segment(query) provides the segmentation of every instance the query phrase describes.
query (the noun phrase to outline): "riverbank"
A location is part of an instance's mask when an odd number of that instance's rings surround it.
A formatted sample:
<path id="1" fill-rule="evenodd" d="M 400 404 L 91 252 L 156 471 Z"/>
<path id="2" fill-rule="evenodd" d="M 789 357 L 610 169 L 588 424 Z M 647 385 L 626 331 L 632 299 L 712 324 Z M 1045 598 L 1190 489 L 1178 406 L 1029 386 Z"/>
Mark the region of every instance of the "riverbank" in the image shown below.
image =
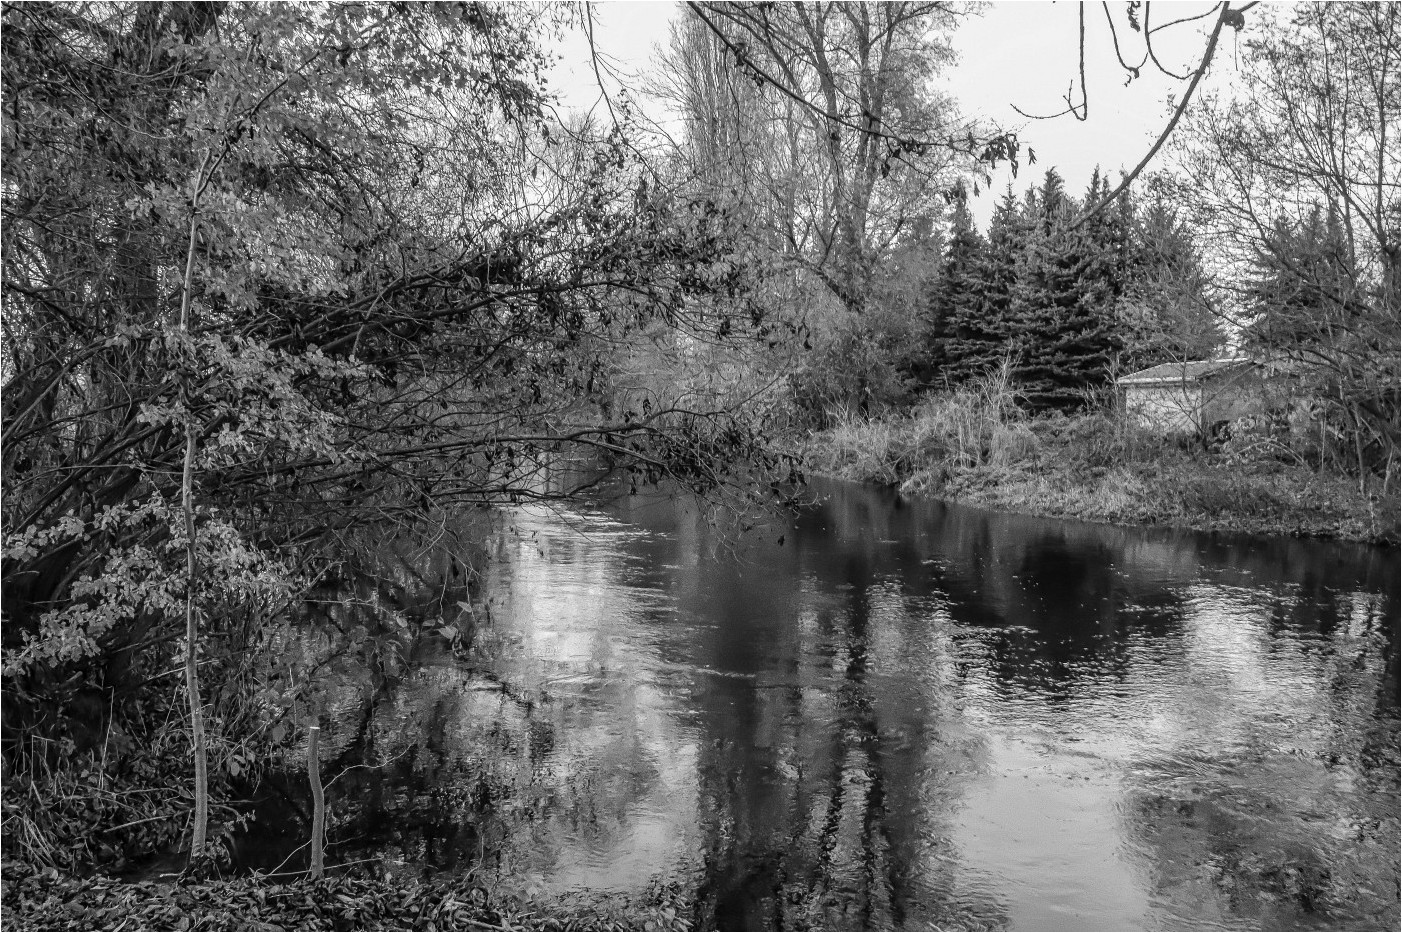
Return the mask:
<path id="1" fill-rule="evenodd" d="M 836 478 L 898 487 L 903 493 L 1034 515 L 1119 524 L 1154 524 L 1194 529 L 1302 536 L 1395 545 L 1399 542 L 1399 502 L 1396 493 L 1360 492 L 1356 480 L 1324 474 L 1299 459 L 1285 460 L 1283 448 L 1262 437 L 1242 437 L 1212 449 L 1155 437 L 1106 414 L 1010 420 L 1004 412 L 979 411 L 977 406 L 933 402 L 909 414 L 877 419 L 847 419 L 829 430 L 813 434 L 796 445 L 811 472 Z"/>
<path id="2" fill-rule="evenodd" d="M 305 877 L 281 882 L 260 875 L 205 881 L 184 880 L 129 882 L 106 877 L 80 878 L 10 862 L 4 865 L 1 930 L 541 930 L 689 930 L 684 906 L 672 892 L 658 890 L 643 900 L 618 895 L 527 898 L 490 889 L 469 877 L 443 881 L 337 874 L 315 881 Z"/>

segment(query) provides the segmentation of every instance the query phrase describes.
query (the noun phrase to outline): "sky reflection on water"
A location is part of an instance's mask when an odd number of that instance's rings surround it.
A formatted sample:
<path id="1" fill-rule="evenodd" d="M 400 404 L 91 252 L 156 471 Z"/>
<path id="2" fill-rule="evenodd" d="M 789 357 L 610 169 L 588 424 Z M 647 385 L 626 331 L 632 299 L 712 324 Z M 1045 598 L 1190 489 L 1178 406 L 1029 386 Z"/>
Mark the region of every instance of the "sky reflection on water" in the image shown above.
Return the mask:
<path id="1" fill-rule="evenodd" d="M 901 500 L 873 489 L 827 483 L 823 501 L 789 527 L 729 552 L 683 504 L 629 499 L 569 517 L 524 508 L 498 542 L 485 585 L 492 620 L 480 638 L 491 680 L 446 655 L 431 657 L 389 697 L 346 696 L 343 718 L 369 717 L 369 756 L 399 763 L 343 791 L 379 801 L 354 822 L 366 842 L 444 871 L 484 864 L 538 888 L 638 891 L 655 882 L 683 882 L 697 892 L 694 921 L 724 928 L 1394 928 L 1398 927 L 1397 554 L 1337 544 L 1081 525 Z"/>

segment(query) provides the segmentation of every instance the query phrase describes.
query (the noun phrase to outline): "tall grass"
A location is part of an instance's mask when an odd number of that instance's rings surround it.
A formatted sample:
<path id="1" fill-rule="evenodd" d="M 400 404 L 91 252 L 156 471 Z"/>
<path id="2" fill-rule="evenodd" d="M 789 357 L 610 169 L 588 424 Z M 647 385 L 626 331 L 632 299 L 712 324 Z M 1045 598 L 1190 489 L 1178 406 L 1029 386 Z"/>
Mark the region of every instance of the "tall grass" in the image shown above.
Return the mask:
<path id="1" fill-rule="evenodd" d="M 1398 540 L 1398 497 L 1376 489 L 1360 491 L 1344 478 L 1314 470 L 1295 457 L 1283 459 L 1264 446 L 1226 445 L 1219 451 L 1177 442 L 1145 428 L 1111 404 L 1070 416 L 1054 414 L 1031 419 L 1020 409 L 1007 364 L 978 381 L 947 393 L 929 396 L 908 412 L 876 419 L 831 412 L 832 428 L 809 437 L 801 448 L 812 472 L 899 487 L 905 492 L 1042 515 L 1124 523 L 1147 523 L 1394 542 Z"/>
<path id="2" fill-rule="evenodd" d="M 1025 458 L 1037 448 L 1037 440 L 1017 402 L 1010 378 L 1011 364 L 1009 360 L 983 378 L 947 394 L 928 396 L 908 413 L 878 418 L 864 417 L 848 411 L 829 412 L 830 428 L 809 438 L 803 449 L 810 465 L 816 471 L 864 481 L 897 484 L 921 474 L 946 475 L 953 471 L 991 465 L 1006 466 Z"/>
<path id="3" fill-rule="evenodd" d="M 1025 425 L 1026 417 L 1018 405 L 1011 381 L 1012 361 L 1006 358 L 1000 367 L 978 380 L 947 394 L 927 397 L 912 413 L 914 441 L 927 460 L 938 460 L 953 468 L 971 468 L 994 462 L 1007 463 L 1025 455 L 1035 444 L 1035 439 Z"/>

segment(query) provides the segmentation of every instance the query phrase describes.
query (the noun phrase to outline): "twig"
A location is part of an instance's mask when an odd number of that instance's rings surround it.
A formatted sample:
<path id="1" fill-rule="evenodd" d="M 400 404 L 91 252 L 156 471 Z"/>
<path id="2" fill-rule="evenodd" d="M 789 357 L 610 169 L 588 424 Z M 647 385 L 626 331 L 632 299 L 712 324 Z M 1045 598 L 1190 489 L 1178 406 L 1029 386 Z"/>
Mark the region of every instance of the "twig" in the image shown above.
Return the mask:
<path id="1" fill-rule="evenodd" d="M 305 871 L 285 872 L 287 873 L 279 872 L 281 868 L 286 865 L 289 860 L 304 848 L 310 844 L 310 840 L 293 849 L 274 869 L 271 873 L 264 874 L 262 877 L 282 877 L 305 874 Z"/>
<path id="2" fill-rule="evenodd" d="M 130 827 L 160 820 L 176 818 L 186 811 L 181 811 L 173 813 L 154 816 L 133 821 L 113 827 L 106 827 L 100 830 L 102 832 L 116 832 Z"/>
<path id="3" fill-rule="evenodd" d="M 945 141 L 906 138 L 888 132 L 873 120 L 871 125 L 861 125 L 844 118 L 839 114 L 822 109 L 760 67 L 741 44 L 736 43 L 708 16 L 699 0 L 687 0 L 686 5 L 735 58 L 736 62 L 753 76 L 792 100 L 806 111 L 817 114 L 832 124 L 909 148 L 921 146 L 975 155 L 979 145 L 988 145 L 1000 138 L 1007 138 L 1007 134 L 1000 133 L 986 139 L 970 139 L 974 144 L 962 149 L 951 134 Z"/>
<path id="4" fill-rule="evenodd" d="M 1140 70 L 1147 60 L 1147 53 L 1138 66 L 1131 66 L 1125 60 L 1121 52 L 1117 32 L 1108 2 L 1102 2 L 1102 8 L 1105 14 L 1110 30 L 1116 56 L 1120 63 L 1132 76 L 1126 83 L 1140 77 Z"/>
<path id="5" fill-rule="evenodd" d="M 1147 56 L 1162 73 L 1176 80 L 1185 80 L 1190 76 L 1186 74 L 1180 75 L 1175 73 L 1166 68 L 1158 59 L 1152 47 L 1152 39 L 1153 31 L 1149 26 L 1149 19 L 1152 5 L 1148 2 L 1144 2 L 1145 45 Z"/>
<path id="6" fill-rule="evenodd" d="M 1077 229 L 1115 200 L 1138 177 L 1160 149 L 1184 114 L 1196 88 L 1211 62 L 1223 27 L 1233 12 L 1228 1 L 1220 5 L 1219 16 L 1211 34 L 1203 57 L 1191 81 L 1170 120 L 1149 151 L 1133 170 L 1124 176 L 1119 184 L 1098 203 L 1088 210 L 1070 226 L 1071 231 Z M 1239 14 L 1255 4 L 1251 3 L 1235 13 Z"/>
<path id="7" fill-rule="evenodd" d="M 599 69 L 599 52 L 595 44 L 593 14 L 593 7 L 591 3 L 586 2 L 583 11 L 583 16 L 587 40 L 589 45 L 591 66 L 600 92 L 615 127 L 618 128 L 619 122 L 613 107 Z"/>
<path id="8" fill-rule="evenodd" d="M 309 873 L 305 870 L 300 870 L 285 872 L 278 871 L 290 858 L 308 845 L 305 843 L 293 850 L 273 872 L 265 873 L 258 873 L 257 877 L 262 879 L 277 878 L 286 878 L 304 876 Z M 370 862 L 380 862 L 384 861 L 383 857 L 376 856 L 332 865 L 329 870 L 336 870 Z"/>

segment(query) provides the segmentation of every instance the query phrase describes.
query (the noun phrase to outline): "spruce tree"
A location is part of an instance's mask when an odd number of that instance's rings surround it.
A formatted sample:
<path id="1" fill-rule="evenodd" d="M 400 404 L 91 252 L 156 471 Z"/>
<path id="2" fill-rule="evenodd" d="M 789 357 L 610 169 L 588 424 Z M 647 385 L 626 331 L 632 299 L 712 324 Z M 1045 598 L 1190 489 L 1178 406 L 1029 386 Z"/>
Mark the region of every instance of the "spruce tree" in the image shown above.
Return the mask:
<path id="1" fill-rule="evenodd" d="M 929 311 L 929 369 L 925 380 L 926 384 L 956 384 L 969 376 L 971 359 L 983 355 L 982 270 L 985 261 L 986 245 L 963 198 L 955 200 L 950 230 L 939 275 L 930 294 Z"/>
<path id="2" fill-rule="evenodd" d="M 991 218 L 987 238 L 973 279 L 977 284 L 977 300 L 964 305 L 967 316 L 960 320 L 957 343 L 951 345 L 955 351 L 949 365 L 950 381 L 955 383 L 978 377 L 998 367 L 1005 355 L 1011 351 L 1010 311 L 1020 272 L 1029 229 L 1021 204 L 1009 185 Z"/>
<path id="3" fill-rule="evenodd" d="M 1089 298 L 1086 309 L 1108 356 L 1105 367 L 1090 374 L 1089 388 L 1104 385 L 1125 344 L 1123 329 L 1117 311 L 1126 293 L 1132 248 L 1133 206 L 1127 189 L 1102 210 L 1084 221 L 1072 235 L 1079 237 L 1084 259 L 1084 269 L 1081 276 L 1082 292 Z M 1096 166 L 1083 203 L 1087 205 L 1101 204 L 1109 197 L 1111 185 Z"/>
<path id="4" fill-rule="evenodd" d="M 1131 252 L 1133 206 L 1127 190 L 1098 213 L 1085 220 L 1080 229 L 1087 249 L 1087 274 L 1095 278 L 1104 289 L 1111 304 L 1117 302 L 1124 295 Z M 1089 205 L 1102 203 L 1110 193 L 1110 184 L 1096 166 L 1083 203 Z"/>
<path id="5" fill-rule="evenodd" d="M 1342 329 L 1358 309 L 1361 295 L 1355 294 L 1354 277 L 1350 268 L 1346 238 L 1336 211 L 1330 210 L 1327 215 L 1316 205 L 1302 223 L 1278 220 L 1253 257 L 1251 278 L 1247 293 L 1248 307 L 1253 319 L 1243 334 L 1248 348 L 1268 354 L 1297 356 L 1311 351 L 1314 345 L 1331 343 L 1332 331 Z"/>
<path id="6" fill-rule="evenodd" d="M 1106 385 L 1115 349 L 1115 335 L 1111 316 L 1113 281 L 1099 245 L 1085 226 L 1072 230 L 1071 223 L 1080 206 L 1065 193 L 1063 181 L 1055 169 L 1049 169 L 1032 202 L 1034 228 L 1027 247 L 1025 264 L 1011 302 L 1012 345 L 1018 357 L 1014 375 L 1026 404 L 1035 410 L 1078 408 L 1088 392 Z"/>
<path id="7" fill-rule="evenodd" d="M 1225 340 L 1207 289 L 1207 278 L 1193 234 L 1160 192 L 1156 192 L 1145 209 L 1132 217 L 1130 253 L 1124 274 L 1125 288 L 1119 303 L 1119 318 L 1126 342 L 1122 362 L 1127 369 L 1143 368 L 1165 362 L 1210 359 L 1220 352 Z"/>

